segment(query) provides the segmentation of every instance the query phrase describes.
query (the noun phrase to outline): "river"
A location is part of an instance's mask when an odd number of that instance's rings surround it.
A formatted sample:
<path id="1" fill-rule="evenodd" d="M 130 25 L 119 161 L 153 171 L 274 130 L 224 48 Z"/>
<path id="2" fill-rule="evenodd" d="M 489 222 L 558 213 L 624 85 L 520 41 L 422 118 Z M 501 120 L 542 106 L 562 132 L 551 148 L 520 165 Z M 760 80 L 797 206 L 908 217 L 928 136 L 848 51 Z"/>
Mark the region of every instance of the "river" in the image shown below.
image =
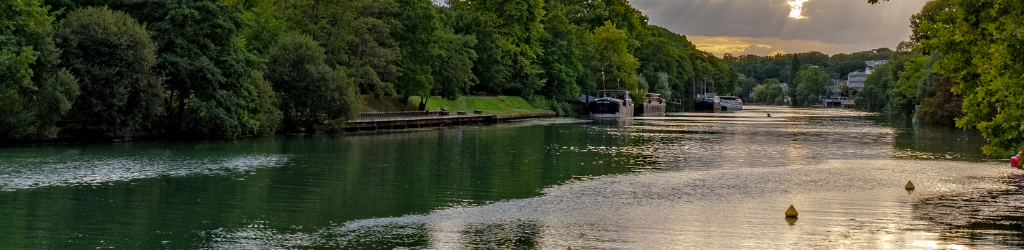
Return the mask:
<path id="1" fill-rule="evenodd" d="M 801 109 L 753 106 L 736 113 L 677 113 L 662 117 L 615 120 L 544 119 L 489 126 L 468 126 L 329 136 L 288 136 L 217 141 L 148 142 L 42 145 L 0 148 L 0 249 L 283 249 L 423 249 L 505 248 L 590 249 L 735 249 L 739 248 L 916 249 L 994 249 L 1024 247 L 1024 171 L 1008 167 L 1005 159 L 981 155 L 984 139 L 976 132 L 920 124 L 897 116 L 833 109 Z M 786 219 L 783 213 L 790 204 L 800 212 L 798 219 Z M 911 192 L 903 188 L 908 179 L 918 187 Z"/>

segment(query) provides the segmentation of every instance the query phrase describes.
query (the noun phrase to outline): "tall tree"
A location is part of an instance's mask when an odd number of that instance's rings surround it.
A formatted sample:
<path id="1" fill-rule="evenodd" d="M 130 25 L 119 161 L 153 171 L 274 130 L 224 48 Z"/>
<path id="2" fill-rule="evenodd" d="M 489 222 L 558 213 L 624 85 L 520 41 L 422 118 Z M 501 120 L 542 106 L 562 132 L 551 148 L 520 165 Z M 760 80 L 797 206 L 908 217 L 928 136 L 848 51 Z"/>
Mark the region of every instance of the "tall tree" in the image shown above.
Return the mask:
<path id="1" fill-rule="evenodd" d="M 477 54 L 472 48 L 476 45 L 477 41 L 475 35 L 465 34 L 457 34 L 450 24 L 455 22 L 455 15 L 456 10 L 448 8 L 438 9 L 444 13 L 441 17 L 442 21 L 440 26 L 438 46 L 439 50 L 438 58 L 433 61 L 432 67 L 433 77 L 436 81 L 433 88 L 433 93 L 441 96 L 447 99 L 455 100 L 460 96 L 468 93 L 470 88 L 479 82 L 478 78 L 473 74 L 474 61 L 477 59 Z"/>
<path id="2" fill-rule="evenodd" d="M 561 101 L 574 98 L 579 94 L 580 88 L 576 83 L 577 77 L 583 70 L 583 64 L 581 60 L 580 47 L 584 41 L 579 37 L 580 27 L 571 24 L 565 15 L 565 11 L 557 5 L 553 5 L 544 20 L 545 26 L 545 32 L 540 41 L 545 53 L 539 60 L 539 64 L 544 71 L 543 76 L 547 80 L 543 89 L 544 94 Z"/>
<path id="3" fill-rule="evenodd" d="M 595 29 L 588 42 L 594 50 L 595 59 L 591 64 L 590 70 L 597 72 L 602 72 L 606 82 L 601 84 L 601 88 L 612 89 L 621 89 L 631 91 L 637 90 L 637 86 L 636 71 L 640 65 L 639 61 L 628 52 L 628 47 L 629 39 L 625 31 L 617 29 L 611 22 L 606 22 L 605 25 Z"/>
<path id="4" fill-rule="evenodd" d="M 990 144 L 983 147 L 984 153 L 992 155 L 1004 155 L 1020 149 L 1024 143 L 1024 89 L 1020 88 L 1024 83 L 1024 63 L 1018 59 L 1024 58 L 1024 23 L 1024 2 L 1015 0 L 950 0 L 951 7 L 942 12 L 934 23 L 925 21 L 918 28 L 920 34 L 924 34 L 922 44 L 926 50 L 940 52 L 943 58 L 934 65 L 936 71 L 952 78 L 960 84 L 953 89 L 954 93 L 964 96 L 963 108 L 964 117 L 956 120 L 957 127 L 979 129 Z"/>
<path id="5" fill-rule="evenodd" d="M 104 136 L 119 138 L 128 138 L 148 132 L 152 130 L 152 124 L 161 113 L 163 92 L 159 77 L 151 70 L 156 60 L 155 47 L 144 26 L 123 12 L 109 9 L 105 7 L 86 7 L 70 12 L 58 27 L 56 37 L 58 47 L 62 49 L 61 66 L 69 69 L 79 80 L 81 93 L 73 107 L 75 118 L 83 123 L 83 129 L 89 125 L 96 126 Z"/>
<path id="6" fill-rule="evenodd" d="M 412 95 L 426 96 L 430 94 L 435 82 L 432 65 L 438 64 L 443 54 L 440 43 L 444 36 L 438 16 L 430 0 L 396 0 L 401 12 L 396 19 L 402 26 L 401 32 L 397 33 L 396 37 L 401 53 L 400 67 L 402 71 L 396 90 L 406 98 Z"/>
<path id="7" fill-rule="evenodd" d="M 285 128 L 291 131 L 321 132 L 339 130 L 346 120 L 353 118 L 357 115 L 360 100 L 356 97 L 353 83 L 345 76 L 344 69 L 332 68 L 326 64 L 325 50 L 312 37 L 293 32 L 281 37 L 280 41 L 268 53 L 268 69 L 266 77 L 278 91 L 281 101 L 281 108 L 284 116 Z"/>
<path id="8" fill-rule="evenodd" d="M 57 68 L 59 52 L 53 41 L 54 29 L 52 25 L 54 17 L 48 13 L 47 8 L 39 0 L 23 0 L 19 1 L 0 1 L 0 139 L 25 139 L 30 138 L 47 139 L 56 137 L 58 130 L 55 124 L 71 107 L 79 93 L 77 79 L 66 70 Z"/>
<path id="9" fill-rule="evenodd" d="M 828 73 L 818 67 L 810 67 L 797 73 L 793 82 L 797 84 L 795 94 L 790 96 L 797 101 L 793 104 L 807 106 L 815 104 L 818 102 L 818 97 L 826 94 L 829 86 L 832 82 Z M 791 86 L 790 88 L 795 88 Z"/>
<path id="10" fill-rule="evenodd" d="M 348 69 L 354 83 L 364 94 L 390 95 L 395 93 L 394 84 L 398 81 L 401 69 L 399 65 L 401 53 L 394 36 L 402 31 L 402 25 L 394 17 L 401 12 L 398 4 L 391 0 L 297 0 L 295 1 L 277 1 L 275 4 L 282 15 L 295 29 L 316 39 L 325 50 L 327 64 L 331 66 L 343 66 Z"/>
<path id="11" fill-rule="evenodd" d="M 164 85 L 169 94 L 168 113 L 170 117 L 169 130 L 197 136 L 222 137 L 233 137 L 255 133 L 259 128 L 254 108 L 258 101 L 255 89 L 241 81 L 250 71 L 259 66 L 257 58 L 245 50 L 242 43 L 235 42 L 243 23 L 239 9 L 215 0 L 181 0 L 177 1 L 145 0 L 133 1 L 126 0 L 112 7 L 124 10 L 143 23 L 149 23 L 146 27 L 157 46 L 157 58 L 156 69 L 163 73 Z"/>
<path id="12" fill-rule="evenodd" d="M 544 83 L 539 76 L 542 71 L 535 61 L 543 54 L 539 41 L 544 31 L 541 21 L 545 14 L 543 0 L 491 0 L 469 1 L 461 0 L 453 4 L 474 12 L 478 13 L 493 21 L 500 37 L 496 45 L 502 53 L 502 61 L 509 74 L 507 79 L 510 85 L 506 86 L 510 91 L 518 91 L 521 95 L 528 96 L 542 87 Z"/>

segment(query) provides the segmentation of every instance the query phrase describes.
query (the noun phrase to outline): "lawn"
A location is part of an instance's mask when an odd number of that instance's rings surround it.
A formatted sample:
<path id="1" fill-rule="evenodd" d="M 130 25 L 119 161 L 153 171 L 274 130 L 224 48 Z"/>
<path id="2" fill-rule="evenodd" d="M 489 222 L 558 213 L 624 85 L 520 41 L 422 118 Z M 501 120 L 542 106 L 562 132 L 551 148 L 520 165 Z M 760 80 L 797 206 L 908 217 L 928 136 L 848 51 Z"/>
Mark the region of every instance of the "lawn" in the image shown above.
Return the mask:
<path id="1" fill-rule="evenodd" d="M 429 98 L 426 106 L 426 110 L 436 110 L 443 108 L 453 112 L 461 111 L 472 112 L 475 110 L 481 110 L 485 113 L 502 115 L 515 114 L 538 113 L 552 112 L 553 111 L 534 108 L 523 98 L 516 96 L 463 96 L 456 100 L 448 100 L 437 97 L 433 97 Z M 420 99 L 419 97 L 412 97 L 410 100 L 410 105 L 417 106 Z"/>

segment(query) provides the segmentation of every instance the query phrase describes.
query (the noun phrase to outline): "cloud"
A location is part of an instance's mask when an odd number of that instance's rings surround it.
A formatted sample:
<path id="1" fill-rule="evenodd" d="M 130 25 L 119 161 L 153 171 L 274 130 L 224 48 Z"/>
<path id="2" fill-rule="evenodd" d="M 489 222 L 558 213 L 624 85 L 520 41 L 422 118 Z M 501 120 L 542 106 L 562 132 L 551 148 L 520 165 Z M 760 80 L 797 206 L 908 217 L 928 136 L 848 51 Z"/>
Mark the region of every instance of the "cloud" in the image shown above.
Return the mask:
<path id="1" fill-rule="evenodd" d="M 827 54 L 835 54 L 869 50 L 884 47 L 895 48 L 896 44 L 885 46 L 872 47 L 873 43 L 849 44 L 845 44 L 827 43 L 819 41 L 796 39 L 787 40 L 770 37 L 739 37 L 717 36 L 686 36 L 698 49 L 720 56 L 730 53 L 736 56 L 747 54 L 753 54 L 762 56 L 781 53 L 817 51 Z"/>
<path id="2" fill-rule="evenodd" d="M 926 4 L 926 0 L 909 0 L 891 1 L 873 5 L 857 0 L 817 0 L 801 2 L 799 15 L 806 18 L 789 18 L 795 9 L 790 0 L 631 0 L 630 3 L 649 17 L 651 23 L 688 36 L 722 37 L 773 38 L 784 40 L 815 41 L 851 50 L 838 52 L 855 52 L 881 47 L 892 47 L 910 36 L 909 18 Z M 797 47 L 792 50 L 785 49 L 790 52 L 801 52 Z M 779 46 L 772 44 L 765 44 L 778 48 Z M 846 45 L 860 45 L 855 47 Z"/>

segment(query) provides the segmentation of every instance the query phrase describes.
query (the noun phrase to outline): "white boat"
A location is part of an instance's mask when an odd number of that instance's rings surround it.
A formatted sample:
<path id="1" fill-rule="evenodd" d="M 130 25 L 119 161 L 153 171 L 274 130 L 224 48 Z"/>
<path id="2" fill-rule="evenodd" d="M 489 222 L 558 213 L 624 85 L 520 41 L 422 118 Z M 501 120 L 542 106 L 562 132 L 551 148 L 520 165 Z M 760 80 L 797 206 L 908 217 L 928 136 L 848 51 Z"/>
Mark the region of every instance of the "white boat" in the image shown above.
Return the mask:
<path id="1" fill-rule="evenodd" d="M 714 96 L 714 107 L 715 111 L 725 112 L 730 111 L 742 111 L 743 107 L 743 102 L 740 98 L 733 96 Z"/>

